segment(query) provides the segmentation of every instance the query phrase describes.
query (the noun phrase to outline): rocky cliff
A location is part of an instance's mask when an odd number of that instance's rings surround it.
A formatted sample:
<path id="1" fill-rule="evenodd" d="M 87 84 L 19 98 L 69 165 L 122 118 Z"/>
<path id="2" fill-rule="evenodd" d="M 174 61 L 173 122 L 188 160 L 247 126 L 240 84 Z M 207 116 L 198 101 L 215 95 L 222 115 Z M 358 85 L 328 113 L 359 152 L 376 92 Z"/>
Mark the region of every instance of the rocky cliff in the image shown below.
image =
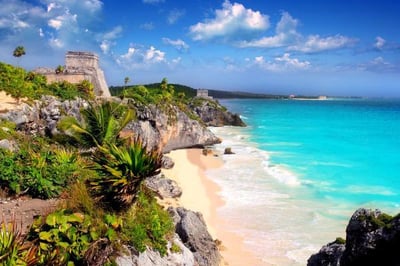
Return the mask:
<path id="1" fill-rule="evenodd" d="M 174 115 L 171 119 L 171 114 L 166 113 L 155 106 L 151 105 L 147 106 L 134 106 L 137 116 L 137 120 L 131 122 L 124 131 L 132 134 L 141 136 L 150 147 L 158 147 L 164 151 L 183 148 L 198 147 L 219 143 L 220 139 L 198 121 L 189 118 L 188 115 L 181 111 L 176 107 L 172 107 Z M 80 99 L 62 102 L 51 96 L 45 96 L 39 101 L 35 101 L 32 105 L 25 104 L 18 110 L 13 110 L 0 115 L 0 117 L 17 123 L 17 128 L 30 134 L 51 135 L 56 135 L 58 132 L 56 126 L 61 117 L 66 115 L 80 118 L 80 110 L 89 104 L 85 101 Z"/>
<path id="2" fill-rule="evenodd" d="M 400 255 L 399 251 L 400 243 L 400 215 L 392 217 L 377 210 L 358 209 L 352 216 L 346 229 L 346 242 L 337 240 L 322 247 L 318 253 L 311 256 L 308 261 L 308 266 L 331 266 L 335 265 L 339 266 L 360 265 L 383 265 L 388 266 L 400 265 Z"/>
<path id="3" fill-rule="evenodd" d="M 226 125 L 239 126 L 243 127 L 247 125 L 243 122 L 238 114 L 233 114 L 220 105 L 216 101 L 212 100 L 204 100 L 199 102 L 195 100 L 189 105 L 192 110 L 196 113 L 207 126 L 213 126 L 218 127 Z"/>
<path id="4" fill-rule="evenodd" d="M 153 105 L 149 105 L 147 106 L 134 106 L 137 114 L 137 120 L 128 124 L 125 130 L 131 131 L 145 139 L 148 145 L 152 147 L 159 147 L 165 152 L 176 149 L 198 147 L 220 143 L 220 139 L 198 121 L 189 118 L 187 114 L 181 111 L 177 107 L 173 107 L 167 112 L 162 110 Z"/>

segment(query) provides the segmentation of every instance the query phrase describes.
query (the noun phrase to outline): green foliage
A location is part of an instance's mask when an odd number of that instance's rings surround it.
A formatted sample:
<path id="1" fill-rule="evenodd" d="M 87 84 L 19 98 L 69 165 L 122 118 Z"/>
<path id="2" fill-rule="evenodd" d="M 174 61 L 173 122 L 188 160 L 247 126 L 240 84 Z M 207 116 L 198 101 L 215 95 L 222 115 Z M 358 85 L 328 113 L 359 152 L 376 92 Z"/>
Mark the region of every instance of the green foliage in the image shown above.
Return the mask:
<path id="1" fill-rule="evenodd" d="M 346 242 L 346 240 L 340 237 L 337 237 L 334 242 L 334 243 L 339 244 L 345 244 Z"/>
<path id="2" fill-rule="evenodd" d="M 23 237 L 21 233 L 18 229 L 14 218 L 9 224 L 4 221 L 0 224 L 0 266 L 17 266 L 15 265 L 25 266 L 36 265 L 37 261 L 36 254 L 37 250 L 31 243 L 25 242 Z"/>
<path id="3" fill-rule="evenodd" d="M 8 94 L 18 99 L 25 97 L 29 99 L 39 99 L 44 95 L 51 95 L 56 96 L 64 100 L 70 100 L 79 97 L 86 99 L 94 99 L 94 87 L 89 81 L 85 80 L 77 84 L 72 84 L 66 81 L 54 82 L 48 85 L 45 76 L 32 72 L 26 72 L 24 69 L 0 62 L 0 89 L 5 91 Z M 56 72 L 62 73 L 62 66 L 59 66 L 56 70 Z"/>
<path id="4" fill-rule="evenodd" d="M 359 220 L 362 221 L 366 221 L 372 224 L 376 229 L 381 228 L 391 228 L 392 226 L 391 221 L 392 223 L 393 218 L 392 216 L 385 213 L 381 213 L 376 217 L 373 215 L 367 215 L 369 216 L 363 215 L 358 217 Z"/>
<path id="5" fill-rule="evenodd" d="M 126 106 L 112 102 L 104 102 L 100 104 L 93 103 L 86 109 L 82 110 L 82 121 L 78 121 L 72 117 L 65 118 L 59 123 L 58 128 L 68 135 L 72 136 L 81 147 L 87 148 L 98 147 L 106 144 L 117 143 L 120 141 L 119 136 L 120 131 L 134 118 L 134 113 L 132 109 L 128 109 Z"/>
<path id="6" fill-rule="evenodd" d="M 10 121 L 6 120 L 4 120 L 0 119 L 0 139 L 6 139 L 14 135 L 15 134 L 16 124 Z"/>
<path id="7" fill-rule="evenodd" d="M 99 152 L 94 154 L 93 159 L 95 163 L 95 168 L 100 174 L 97 178 L 93 178 L 89 180 L 88 184 L 91 191 L 95 197 L 106 203 L 110 207 L 114 209 L 122 209 L 130 205 L 134 200 L 135 195 L 138 193 L 141 182 L 147 177 L 155 175 L 159 173 L 161 168 L 161 161 L 162 155 L 157 149 L 148 150 L 140 139 L 136 140 L 119 147 L 114 144 L 106 146 L 100 147 Z"/>
<path id="8" fill-rule="evenodd" d="M 173 236 L 174 226 L 171 218 L 167 212 L 161 207 L 150 193 L 149 191 L 141 191 L 138 195 L 138 199 L 135 205 L 131 209 L 125 219 L 122 231 L 128 242 L 133 245 L 138 251 L 143 252 L 147 246 L 151 247 L 160 252 L 162 256 L 166 254 L 167 250 L 167 239 Z"/>
<path id="9" fill-rule="evenodd" d="M 23 191 L 34 197 L 44 198 L 44 199 L 56 197 L 63 191 L 69 182 L 73 181 L 76 177 L 78 170 L 82 169 L 82 162 L 76 154 L 65 149 L 61 149 L 55 146 L 46 145 L 31 139 L 31 143 L 22 144 L 18 151 L 12 152 L 0 148 L 0 188 L 6 190 L 11 194 L 18 194 Z"/>
<path id="10" fill-rule="evenodd" d="M 38 247 L 39 263 L 43 265 L 75 265 L 75 263 L 82 263 L 85 252 L 89 247 L 92 241 L 97 240 L 99 236 L 92 225 L 91 217 L 80 213 L 71 213 L 62 209 L 49 214 L 47 217 L 39 217 L 33 223 L 29 233 L 28 239 L 32 241 L 36 241 Z"/>
<path id="11" fill-rule="evenodd" d="M 64 66 L 60 65 L 58 65 L 55 71 L 57 73 L 55 74 L 60 74 L 64 72 L 65 68 Z"/>
<path id="12" fill-rule="evenodd" d="M 13 56 L 16 57 L 20 57 L 26 54 L 25 49 L 23 46 L 17 46 L 13 52 Z"/>

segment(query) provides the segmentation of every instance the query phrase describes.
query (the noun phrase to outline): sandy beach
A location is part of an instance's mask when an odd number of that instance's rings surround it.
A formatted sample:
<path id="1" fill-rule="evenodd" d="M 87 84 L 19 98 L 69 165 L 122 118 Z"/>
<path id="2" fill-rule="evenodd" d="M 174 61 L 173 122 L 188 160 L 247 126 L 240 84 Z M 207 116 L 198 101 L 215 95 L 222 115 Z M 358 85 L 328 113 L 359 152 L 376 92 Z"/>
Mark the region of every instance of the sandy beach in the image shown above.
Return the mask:
<path id="1" fill-rule="evenodd" d="M 257 259 L 251 251 L 246 249 L 244 245 L 243 239 L 233 232 L 227 231 L 226 226 L 229 222 L 218 215 L 218 208 L 224 205 L 224 202 L 218 194 L 220 187 L 214 182 L 206 176 L 206 170 L 223 166 L 223 162 L 221 158 L 210 154 L 206 156 L 202 154 L 202 149 L 189 149 L 173 151 L 166 155 L 173 159 L 175 166 L 171 169 L 163 170 L 165 176 L 176 181 L 183 190 L 183 194 L 179 200 L 168 204 L 181 206 L 191 210 L 201 212 L 206 222 L 208 228 L 213 238 L 222 241 L 222 246 L 221 251 L 223 258 L 222 265 L 238 266 L 243 265 L 262 265 L 261 261 Z"/>

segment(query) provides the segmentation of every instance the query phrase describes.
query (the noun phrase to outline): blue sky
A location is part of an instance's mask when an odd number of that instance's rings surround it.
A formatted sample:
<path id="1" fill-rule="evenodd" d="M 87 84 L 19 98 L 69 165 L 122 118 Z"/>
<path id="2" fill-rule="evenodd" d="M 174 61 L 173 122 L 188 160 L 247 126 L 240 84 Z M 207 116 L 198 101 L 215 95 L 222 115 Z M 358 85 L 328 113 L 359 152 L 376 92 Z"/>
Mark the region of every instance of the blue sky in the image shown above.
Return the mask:
<path id="1" fill-rule="evenodd" d="M 400 96 L 400 0 L 258 0 L 219 1 L 199 0 L 186 1 L 160 0 L 129 0 L 123 1 L 101 0 L 40 0 L 34 1 L 12 0 L 0 0 L 0 61 L 20 65 L 31 70 L 39 66 L 54 67 L 64 64 L 64 53 L 69 50 L 93 51 L 98 54 L 109 85 L 122 85 L 125 77 L 129 77 L 132 84 L 159 82 L 165 77 L 172 83 L 178 83 L 200 88 L 247 91 L 280 94 L 383 96 Z M 19 45 L 24 45 L 27 54 L 18 61 L 12 55 L 13 49 Z"/>

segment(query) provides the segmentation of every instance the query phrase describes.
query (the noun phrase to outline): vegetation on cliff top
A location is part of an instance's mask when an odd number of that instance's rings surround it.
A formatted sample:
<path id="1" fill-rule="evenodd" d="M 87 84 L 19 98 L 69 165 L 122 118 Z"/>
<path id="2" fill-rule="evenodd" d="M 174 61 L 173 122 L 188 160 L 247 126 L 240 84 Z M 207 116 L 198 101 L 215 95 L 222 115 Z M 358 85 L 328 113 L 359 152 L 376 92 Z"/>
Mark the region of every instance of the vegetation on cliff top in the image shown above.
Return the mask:
<path id="1" fill-rule="evenodd" d="M 13 66 L 2 62 L 0 62 L 0 89 L 18 100 L 22 98 L 33 99 L 39 99 L 44 95 L 53 95 L 65 100 L 70 100 L 79 97 L 86 99 L 94 99 L 94 88 L 92 84 L 85 80 L 77 84 L 72 84 L 68 82 L 64 81 L 47 84 L 45 76 L 32 72 L 27 71 L 22 68 Z"/>
<path id="2" fill-rule="evenodd" d="M 151 193 L 141 183 L 147 176 L 159 173 L 161 165 L 161 154 L 155 150 L 150 150 L 138 139 L 131 141 L 121 139 L 119 134 L 123 127 L 134 117 L 132 111 L 128 107 L 108 102 L 93 102 L 88 108 L 82 111 L 82 121 L 78 121 L 68 118 L 61 123 L 68 137 L 72 137 L 75 142 L 61 144 L 52 138 L 31 136 L 15 130 L 15 125 L 7 121 L 1 121 L 0 134 L 7 139 L 16 143 L 16 151 L 0 149 L 0 190 L 10 195 L 26 194 L 33 197 L 48 198 L 62 196 L 59 209 L 37 218 L 32 226 L 28 235 L 24 236 L 15 228 L 15 221 L 3 221 L 0 230 L 0 236 L 9 239 L 0 245 L 0 265 L 78 265 L 86 263 L 90 265 L 107 265 L 112 263 L 112 258 L 118 253 L 120 245 L 129 244 L 141 252 L 147 246 L 159 251 L 163 256 L 167 250 L 167 241 L 172 235 L 174 230 L 172 221 L 167 212 L 160 207 Z M 81 148 L 90 148 L 87 152 L 81 153 Z"/>

